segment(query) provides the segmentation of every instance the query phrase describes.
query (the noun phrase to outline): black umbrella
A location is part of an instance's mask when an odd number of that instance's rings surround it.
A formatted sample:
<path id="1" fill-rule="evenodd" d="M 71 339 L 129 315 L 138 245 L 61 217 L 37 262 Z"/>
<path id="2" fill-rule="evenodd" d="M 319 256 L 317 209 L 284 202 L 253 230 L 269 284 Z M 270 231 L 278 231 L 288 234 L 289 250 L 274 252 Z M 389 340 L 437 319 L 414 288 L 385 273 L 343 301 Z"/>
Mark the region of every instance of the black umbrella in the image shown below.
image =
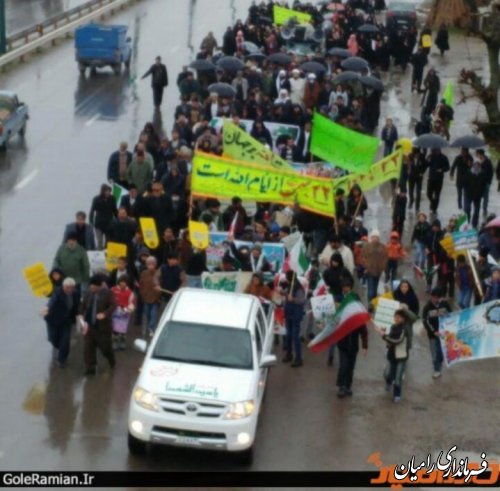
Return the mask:
<path id="1" fill-rule="evenodd" d="M 479 148 L 485 146 L 485 141 L 475 135 L 466 135 L 468 136 L 463 136 L 456 139 L 450 146 L 454 148 Z"/>
<path id="2" fill-rule="evenodd" d="M 235 72 L 244 69 L 244 63 L 236 57 L 230 56 L 224 56 L 217 61 L 217 67 L 221 68 L 227 71 Z"/>
<path id="3" fill-rule="evenodd" d="M 350 58 L 352 55 L 350 51 L 346 49 L 342 48 L 334 47 L 335 48 L 331 48 L 328 52 L 328 54 L 342 58 Z"/>
<path id="4" fill-rule="evenodd" d="M 266 55 L 265 55 L 261 53 L 251 53 L 244 58 L 247 60 L 253 60 L 257 62 L 257 63 L 261 63 L 267 58 Z"/>
<path id="5" fill-rule="evenodd" d="M 363 33 L 377 33 L 379 32 L 379 28 L 376 26 L 372 24 L 365 24 L 361 26 L 357 29 L 357 31 Z"/>
<path id="6" fill-rule="evenodd" d="M 331 82 L 334 84 L 344 83 L 355 80 L 359 80 L 361 76 L 357 73 L 350 71 L 346 71 L 335 77 L 335 79 Z"/>
<path id="7" fill-rule="evenodd" d="M 244 43 L 244 48 L 249 54 L 256 53 L 260 52 L 260 48 L 254 43 L 247 41 L 245 42 Z"/>
<path id="8" fill-rule="evenodd" d="M 283 65 L 288 65 L 292 62 L 292 58 L 289 56 L 283 53 L 274 53 L 268 57 L 268 61 L 272 63 Z"/>
<path id="9" fill-rule="evenodd" d="M 208 91 L 211 93 L 215 93 L 222 97 L 228 97 L 230 98 L 235 96 L 236 92 L 234 88 L 230 85 L 226 83 L 214 83 L 208 87 Z"/>
<path id="10" fill-rule="evenodd" d="M 300 68 L 305 72 L 310 72 L 318 74 L 326 72 L 326 67 L 320 63 L 313 61 L 309 61 L 311 62 L 306 62 L 301 65 Z"/>
<path id="11" fill-rule="evenodd" d="M 369 65 L 367 61 L 362 58 L 358 57 L 351 57 L 341 62 L 341 66 L 343 69 L 358 72 L 360 72 L 366 69 L 368 69 Z"/>
<path id="12" fill-rule="evenodd" d="M 366 86 L 378 91 L 382 91 L 384 90 L 384 86 L 381 80 L 375 77 L 371 76 L 361 76 L 360 79 L 361 83 Z"/>
<path id="13" fill-rule="evenodd" d="M 192 62 L 189 66 L 189 67 L 198 71 L 204 71 L 215 70 L 216 66 L 210 61 L 205 59 L 200 59 Z"/>
<path id="14" fill-rule="evenodd" d="M 413 141 L 413 146 L 420 148 L 431 149 L 440 149 L 445 148 L 449 146 L 448 142 L 442 137 L 436 134 L 428 133 L 420 136 Z"/>

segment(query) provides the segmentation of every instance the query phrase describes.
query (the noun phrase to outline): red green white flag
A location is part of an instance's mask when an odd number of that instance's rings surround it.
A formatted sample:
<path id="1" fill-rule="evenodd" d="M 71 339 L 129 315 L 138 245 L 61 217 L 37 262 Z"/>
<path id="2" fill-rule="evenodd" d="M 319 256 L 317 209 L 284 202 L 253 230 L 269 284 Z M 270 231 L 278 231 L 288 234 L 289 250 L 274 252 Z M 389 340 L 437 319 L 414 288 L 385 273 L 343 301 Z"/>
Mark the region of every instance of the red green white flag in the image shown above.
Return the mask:
<path id="1" fill-rule="evenodd" d="M 344 299 L 332 320 L 308 345 L 312 352 L 317 353 L 325 350 L 364 325 L 370 320 L 370 315 L 355 293 L 351 292 Z"/>

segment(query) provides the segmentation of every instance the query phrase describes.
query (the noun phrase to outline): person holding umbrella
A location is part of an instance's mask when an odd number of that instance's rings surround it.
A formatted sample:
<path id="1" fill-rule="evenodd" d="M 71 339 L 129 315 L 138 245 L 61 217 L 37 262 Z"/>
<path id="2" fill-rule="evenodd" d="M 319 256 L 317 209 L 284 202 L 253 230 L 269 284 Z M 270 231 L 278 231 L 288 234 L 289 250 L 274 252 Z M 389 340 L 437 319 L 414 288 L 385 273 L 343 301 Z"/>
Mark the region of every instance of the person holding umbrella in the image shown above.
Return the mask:
<path id="1" fill-rule="evenodd" d="M 476 160 L 468 172 L 466 177 L 465 194 L 465 204 L 464 208 L 468 218 L 474 228 L 478 228 L 480 210 L 481 208 L 481 201 L 485 193 L 485 189 L 487 186 L 487 176 L 485 171 L 484 171 L 480 160 Z M 474 212 L 471 216 L 472 205 L 474 205 Z"/>
<path id="2" fill-rule="evenodd" d="M 467 177 L 473 163 L 473 159 L 469 152 L 468 148 L 463 147 L 460 153 L 454 160 L 451 169 L 450 176 L 453 180 L 456 170 L 456 183 L 458 204 L 458 208 L 462 210 L 464 192 L 466 185 Z"/>
<path id="3" fill-rule="evenodd" d="M 450 170 L 449 159 L 437 148 L 431 150 L 431 154 L 428 156 L 427 161 L 429 165 L 429 172 L 427 192 L 427 196 L 430 202 L 431 213 L 437 214 L 444 178 L 444 174 Z"/>
<path id="4" fill-rule="evenodd" d="M 444 55 L 444 53 L 450 49 L 449 42 L 449 37 L 448 30 L 445 24 L 443 22 L 439 28 L 435 42 L 436 45 L 439 49 L 442 58 Z"/>

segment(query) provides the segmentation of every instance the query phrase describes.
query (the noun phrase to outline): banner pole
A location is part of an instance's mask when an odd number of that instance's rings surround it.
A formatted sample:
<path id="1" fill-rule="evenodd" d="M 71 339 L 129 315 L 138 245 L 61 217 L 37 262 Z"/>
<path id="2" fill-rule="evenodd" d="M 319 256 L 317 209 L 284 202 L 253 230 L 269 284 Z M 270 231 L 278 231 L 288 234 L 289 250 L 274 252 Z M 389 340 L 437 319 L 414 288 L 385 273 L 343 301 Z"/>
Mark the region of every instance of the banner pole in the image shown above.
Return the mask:
<path id="1" fill-rule="evenodd" d="M 482 300 L 484 298 L 484 294 L 476 268 L 471 254 L 470 249 L 467 249 L 467 257 L 469 261 L 473 275 L 479 294 Z"/>

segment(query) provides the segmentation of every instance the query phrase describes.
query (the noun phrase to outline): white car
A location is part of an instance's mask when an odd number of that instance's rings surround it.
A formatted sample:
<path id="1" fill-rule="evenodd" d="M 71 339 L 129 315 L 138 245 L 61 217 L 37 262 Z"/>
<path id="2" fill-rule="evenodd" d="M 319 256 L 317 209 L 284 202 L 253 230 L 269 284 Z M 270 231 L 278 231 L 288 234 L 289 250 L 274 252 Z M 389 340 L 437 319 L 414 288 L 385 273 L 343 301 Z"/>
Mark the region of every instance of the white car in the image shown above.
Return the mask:
<path id="1" fill-rule="evenodd" d="M 258 298 L 250 295 L 186 288 L 175 294 L 164 313 L 148 349 L 130 401 L 128 445 L 132 454 L 144 454 L 149 442 L 153 443 L 236 452 L 242 462 L 250 463 L 258 418 L 269 368 L 276 363 L 276 357 L 272 354 L 274 313 L 271 307 L 267 315 Z M 135 347 L 146 352 L 146 341 L 136 339 Z"/>

